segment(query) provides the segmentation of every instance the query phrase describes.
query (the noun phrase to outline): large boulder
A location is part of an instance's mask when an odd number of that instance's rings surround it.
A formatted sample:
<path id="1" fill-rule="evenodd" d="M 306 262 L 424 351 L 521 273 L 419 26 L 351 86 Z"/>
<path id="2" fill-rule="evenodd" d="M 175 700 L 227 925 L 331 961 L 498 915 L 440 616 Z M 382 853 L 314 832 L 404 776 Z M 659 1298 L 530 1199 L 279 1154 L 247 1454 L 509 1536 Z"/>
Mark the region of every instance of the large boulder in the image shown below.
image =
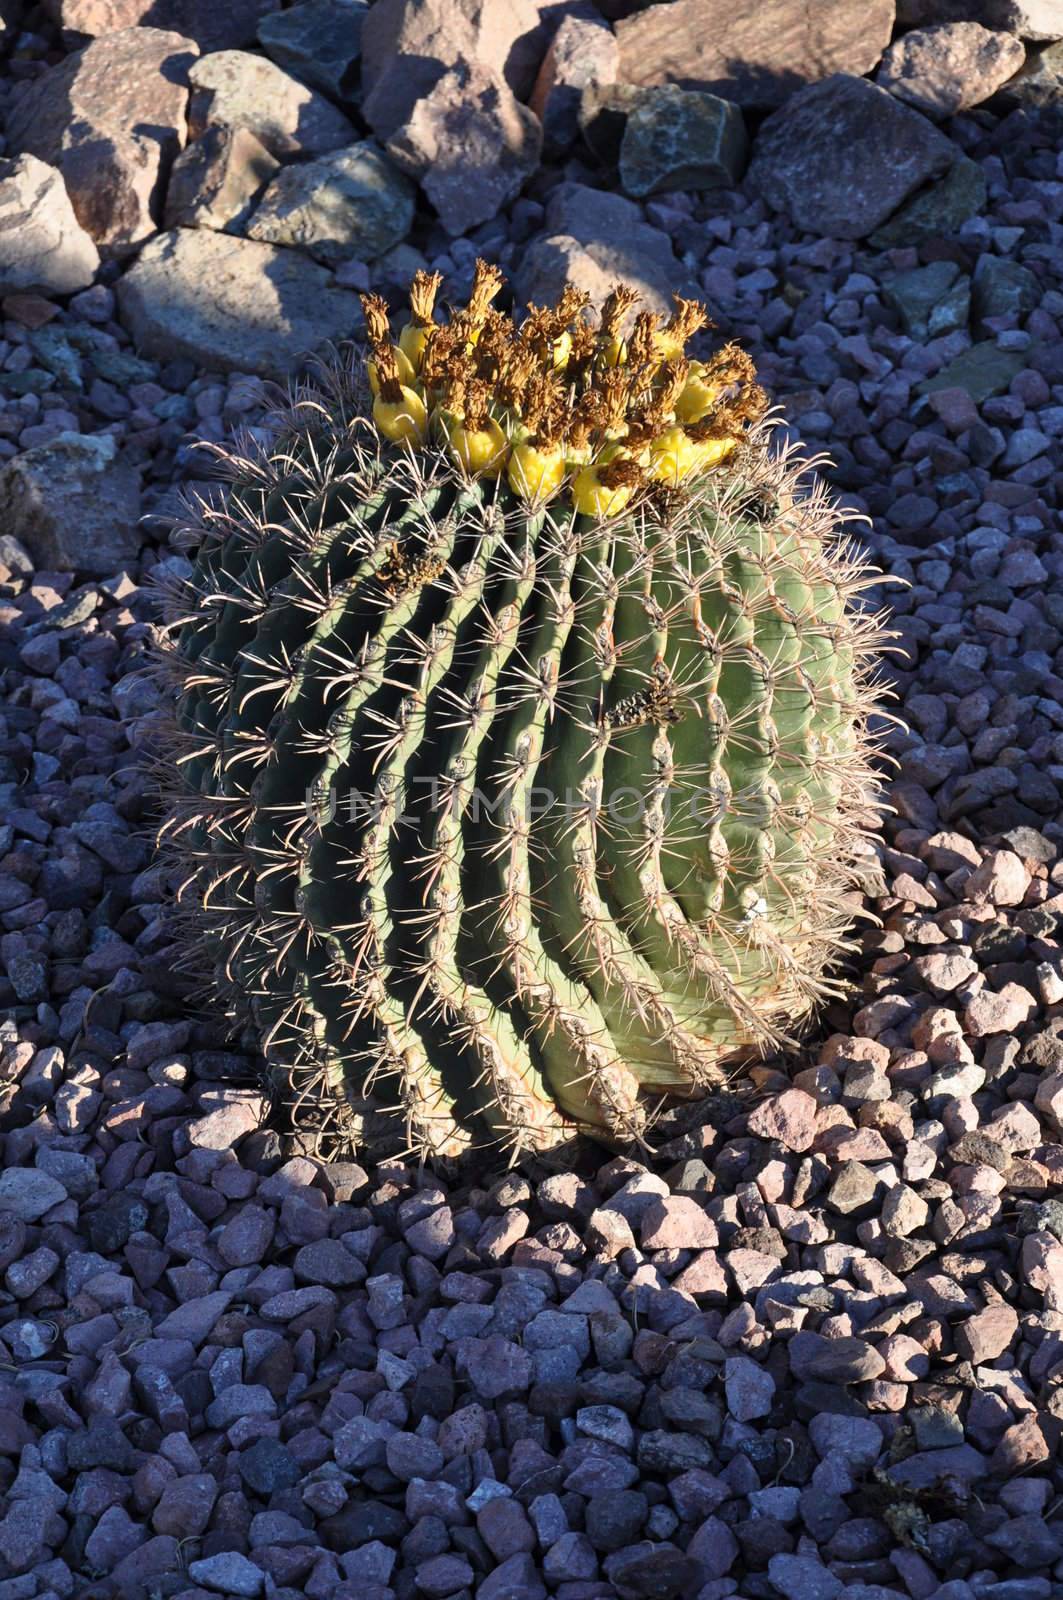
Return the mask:
<path id="1" fill-rule="evenodd" d="M 23 155 L 11 160 L 0 160 L 0 293 L 36 291 L 47 296 L 72 294 L 92 283 L 100 260 L 93 241 L 78 222 L 59 171 L 31 155 Z"/>
<path id="2" fill-rule="evenodd" d="M 767 107 L 781 104 L 793 91 L 838 71 L 861 75 L 875 67 L 891 37 L 895 11 L 894 0 L 833 0 L 828 4 L 808 4 L 808 0 L 732 0 L 729 5 L 712 6 L 708 17 L 704 0 L 676 0 L 653 6 L 615 24 L 621 58 L 621 81 L 638 85 L 676 84 L 682 87 L 706 90 L 746 107 Z"/>
<path id="3" fill-rule="evenodd" d="M 60 170 L 78 220 L 106 257 L 124 255 L 155 231 L 161 211 L 166 175 L 187 136 L 186 112 L 190 70 L 198 53 L 197 45 L 180 35 L 148 27 L 134 27 L 103 36 L 27 83 L 8 113 L 6 132 L 9 153 L 34 155 Z"/>
<path id="4" fill-rule="evenodd" d="M 195 41 L 203 53 L 253 43 L 258 24 L 265 15 L 276 10 L 281 0 L 226 0 L 220 4 L 215 0 L 45 0 L 44 9 L 61 30 L 67 47 L 79 48 L 90 39 L 132 27 L 145 25 L 178 33 Z"/>
<path id="5" fill-rule="evenodd" d="M 38 568 L 81 571 L 98 576 L 112 575 L 133 561 L 140 547 L 140 480 L 136 469 L 122 458 L 112 435 L 63 433 L 46 443 L 22 452 L 0 469 L 0 525 L 26 547 Z"/>
<path id="6" fill-rule="evenodd" d="M 258 29 L 259 42 L 271 60 L 306 83 L 336 99 L 347 99 L 352 95 L 361 49 L 361 33 L 368 10 L 368 0 L 304 0 L 288 9 L 267 15 Z"/>
<path id="7" fill-rule="evenodd" d="M 375 0 L 362 30 L 362 112 L 374 132 L 385 141 L 407 122 L 417 102 L 432 91 L 444 74 L 458 67 L 473 67 L 502 76 L 517 98 L 523 100 L 530 94 L 544 49 L 539 12 L 532 0 Z"/>
<path id="8" fill-rule="evenodd" d="M 1026 56 L 1022 42 L 1013 35 L 988 29 L 975 22 L 956 22 L 915 29 L 897 39 L 886 52 L 874 77 L 877 83 L 930 117 L 944 118 L 977 105 L 987 99 L 1022 67 Z"/>
<path id="9" fill-rule="evenodd" d="M 886 91 L 862 79 L 838 73 L 795 94 L 785 105 L 766 119 L 755 142 L 747 180 L 774 208 L 787 212 L 797 226 L 809 232 L 841 239 L 860 239 L 878 228 L 916 189 L 947 171 L 957 154 L 955 146 L 929 122 Z"/>
<path id="10" fill-rule="evenodd" d="M 298 245 L 326 264 L 334 265 L 347 258 L 374 259 L 405 238 L 414 220 L 415 190 L 372 141 L 366 140 L 309 162 L 281 168 L 266 191 L 245 231 L 250 238 L 268 243 Z"/>
<path id="11" fill-rule="evenodd" d="M 517 193 L 539 165 L 543 133 L 536 114 L 516 100 L 504 79 L 494 72 L 472 65 L 447 72 L 413 107 L 405 123 L 394 132 L 386 148 L 401 169 L 416 177 L 448 233 L 457 236 L 494 217 Z"/>
<path id="12" fill-rule="evenodd" d="M 622 196 L 573 183 L 563 183 L 553 191 L 547 203 L 543 234 L 524 249 L 516 273 L 516 291 L 521 302 L 552 303 L 568 281 L 587 291 L 598 305 L 618 280 L 625 280 L 639 290 L 644 307 L 664 315 L 671 311 L 674 292 L 696 296 L 699 291 L 675 257 L 669 235 L 645 222 L 639 206 Z"/>
<path id="13" fill-rule="evenodd" d="M 183 356 L 212 369 L 244 371 L 284 379 L 306 354 L 324 343 L 349 336 L 363 318 L 357 296 L 334 286 L 328 270 L 297 251 L 203 229 L 178 229 L 152 239 L 116 287 L 121 315 L 138 346 L 147 354 L 167 358 Z"/>
<path id="14" fill-rule="evenodd" d="M 189 132 L 194 138 L 210 126 L 247 127 L 278 158 L 319 155 L 355 142 L 356 132 L 346 117 L 322 95 L 261 56 L 244 51 L 228 50 L 211 54 L 196 62 L 189 75 L 193 93 L 189 106 Z"/>

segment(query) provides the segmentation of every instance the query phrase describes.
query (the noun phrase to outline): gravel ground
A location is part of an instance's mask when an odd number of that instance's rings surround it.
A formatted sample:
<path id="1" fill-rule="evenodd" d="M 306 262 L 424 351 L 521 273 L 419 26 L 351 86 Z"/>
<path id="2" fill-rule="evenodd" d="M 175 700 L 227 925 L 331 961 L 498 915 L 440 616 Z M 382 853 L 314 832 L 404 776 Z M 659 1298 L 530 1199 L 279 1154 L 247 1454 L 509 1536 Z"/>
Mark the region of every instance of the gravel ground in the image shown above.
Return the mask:
<path id="1" fill-rule="evenodd" d="M 829 1009 L 801 1056 L 754 1070 L 747 1089 L 663 1121 L 645 1165 L 586 1146 L 572 1170 L 462 1173 L 451 1182 L 402 1166 L 321 1165 L 267 1126 L 253 1066 L 189 1000 L 175 976 L 163 880 L 151 861 L 151 792 L 140 761 L 155 702 L 140 666 L 153 624 L 141 577 L 181 558 L 158 543 L 125 572 L 89 583 L 34 567 L 15 541 L 0 534 L 0 1127 L 0 1600 L 220 1595 L 428 1600 L 669 1600 L 1049 1600 L 1063 1590 L 1063 971 L 1063 588 L 1056 471 L 1063 426 L 1062 168 L 1048 124 L 978 112 L 948 126 L 989 180 L 988 207 L 944 245 L 879 251 L 801 235 L 743 194 L 664 197 L 644 209 L 699 277 L 725 331 L 747 340 L 795 431 L 830 450 L 842 498 L 871 515 L 870 554 L 911 588 L 888 592 L 905 649 L 890 668 L 909 729 L 889 735 L 899 768 L 879 861 L 868 859 L 869 929 L 851 966 L 852 999 Z M 190 445 L 256 413 L 258 380 L 138 365 L 102 285 L 41 326 L 24 302 L 3 324 L 0 456 L 69 430 L 112 430 L 149 459 L 149 505 L 163 511 L 174 481 L 195 468 Z M 986 301 L 980 326 L 995 391 L 978 406 L 954 380 L 926 399 L 917 390 L 967 351 L 965 330 L 922 342 L 903 334 L 885 280 L 937 260 L 970 269 L 980 254 L 1015 292 L 1011 314 Z M 535 213 L 523 199 L 506 222 L 511 244 Z M 63 348 L 82 351 L 75 384 Z"/>

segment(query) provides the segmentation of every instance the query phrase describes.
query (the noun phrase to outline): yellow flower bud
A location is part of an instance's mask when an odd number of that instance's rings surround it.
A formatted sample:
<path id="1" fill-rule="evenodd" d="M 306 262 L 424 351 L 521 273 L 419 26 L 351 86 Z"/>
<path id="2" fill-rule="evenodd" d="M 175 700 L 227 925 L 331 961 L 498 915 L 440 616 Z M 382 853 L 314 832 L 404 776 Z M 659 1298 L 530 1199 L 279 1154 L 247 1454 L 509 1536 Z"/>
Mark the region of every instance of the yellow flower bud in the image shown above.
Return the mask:
<path id="1" fill-rule="evenodd" d="M 710 439 L 694 442 L 694 448 L 697 453 L 697 471 L 705 471 L 719 464 L 730 456 L 740 441 L 737 437 L 726 436 L 718 439 Z"/>
<path id="2" fill-rule="evenodd" d="M 714 407 L 721 391 L 719 384 L 707 383 L 703 376 L 705 369 L 703 363 L 692 363 L 686 383 L 676 402 L 676 416 L 681 423 L 690 424 L 702 420 Z"/>
<path id="3" fill-rule="evenodd" d="M 428 417 L 423 399 L 416 389 L 401 384 L 401 398 L 395 401 L 387 401 L 378 395 L 373 404 L 373 418 L 380 432 L 391 442 L 423 444 L 428 436 Z"/>
<path id="4" fill-rule="evenodd" d="M 610 489 L 600 479 L 601 463 L 596 463 L 582 468 L 575 476 L 572 487 L 572 503 L 575 510 L 582 514 L 596 518 L 603 518 L 614 515 L 621 511 L 633 495 L 633 486 L 624 484 Z"/>
<path id="5" fill-rule="evenodd" d="M 654 480 L 671 485 L 677 484 L 701 465 L 700 452 L 702 448 L 686 434 L 682 427 L 676 425 L 667 429 L 651 442 L 649 473 Z"/>
<path id="6" fill-rule="evenodd" d="M 399 380 L 402 384 L 411 386 L 416 383 L 417 375 L 409 358 L 400 346 L 393 346 L 397 364 Z M 380 381 L 376 362 L 370 359 L 367 363 L 367 371 L 371 393 L 376 397 L 380 395 Z"/>
<path id="7" fill-rule="evenodd" d="M 473 476 L 498 476 L 505 463 L 508 446 L 505 435 L 496 420 L 488 418 L 484 426 L 479 428 L 470 428 L 460 421 L 447 428 L 449 452 L 456 463 Z"/>
<path id="8" fill-rule="evenodd" d="M 543 450 L 526 441 L 513 446 L 507 466 L 507 479 L 514 493 L 526 499 L 546 498 L 555 492 L 564 478 L 566 465 L 563 450 L 559 447 Z"/>
<path id="9" fill-rule="evenodd" d="M 627 359 L 627 341 L 615 336 L 610 338 L 604 343 L 600 352 L 600 359 L 603 366 L 610 368 L 614 368 L 625 364 Z"/>
<path id="10" fill-rule="evenodd" d="M 656 331 L 654 338 L 654 352 L 662 362 L 679 359 L 684 355 L 685 341 L 666 328 Z"/>
<path id="11" fill-rule="evenodd" d="M 425 345 L 434 328 L 433 324 L 424 326 L 411 322 L 404 326 L 399 336 L 398 347 L 400 354 L 406 358 L 412 371 L 419 374 Z"/>

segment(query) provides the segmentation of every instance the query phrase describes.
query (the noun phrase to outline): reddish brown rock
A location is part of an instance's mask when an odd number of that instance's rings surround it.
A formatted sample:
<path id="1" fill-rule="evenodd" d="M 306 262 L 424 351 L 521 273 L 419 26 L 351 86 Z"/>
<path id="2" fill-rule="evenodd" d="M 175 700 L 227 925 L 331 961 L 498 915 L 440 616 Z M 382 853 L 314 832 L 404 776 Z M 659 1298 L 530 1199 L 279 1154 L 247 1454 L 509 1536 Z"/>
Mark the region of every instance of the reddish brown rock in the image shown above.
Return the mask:
<path id="1" fill-rule="evenodd" d="M 965 896 L 973 900 L 986 900 L 997 906 L 1021 905 L 1029 885 L 1030 876 L 1021 858 L 1010 850 L 995 850 L 989 854 L 967 879 L 964 888 Z"/>
<path id="2" fill-rule="evenodd" d="M 779 1141 L 789 1150 L 802 1152 L 810 1148 L 816 1135 L 817 1121 L 817 1109 L 815 1100 L 801 1089 L 793 1088 L 760 1103 L 750 1114 L 748 1121 L 749 1132 L 756 1136 Z"/>
<path id="3" fill-rule="evenodd" d="M 999 992 L 985 988 L 974 995 L 967 1006 L 964 1017 L 965 1030 L 974 1037 L 983 1037 L 996 1033 L 1013 1033 L 1036 1011 L 1036 1002 L 1026 989 L 1016 983 L 1006 983 Z"/>
<path id="4" fill-rule="evenodd" d="M 534 113 L 517 101 L 504 80 L 494 72 L 472 66 L 449 71 L 415 106 L 386 146 L 397 166 L 419 179 L 423 191 L 435 208 L 445 229 L 455 237 L 494 217 L 538 167 L 543 132 Z"/>
<path id="5" fill-rule="evenodd" d="M 652 1200 L 643 1215 L 640 1225 L 640 1239 L 643 1249 L 712 1249 L 718 1242 L 717 1226 L 695 1199 L 683 1195 L 670 1195 Z"/>
<path id="6" fill-rule="evenodd" d="M 280 164 L 248 128 L 211 127 L 185 148 L 174 165 L 168 186 L 164 219 L 166 227 L 206 227 L 237 233 L 249 218 L 255 202 L 278 169 Z"/>
<path id="7" fill-rule="evenodd" d="M 253 43 L 259 21 L 278 8 L 280 0 L 225 0 L 221 5 L 208 0 L 46 0 L 45 9 L 62 31 L 65 43 L 77 49 L 90 39 L 136 26 L 144 26 L 173 31 L 193 40 L 205 52 Z"/>
<path id="8" fill-rule="evenodd" d="M 829 5 L 808 5 L 805 0 L 735 0 L 730 6 L 714 6 L 709 20 L 703 0 L 677 0 L 668 4 L 658 4 L 616 24 L 623 82 L 640 85 L 676 84 L 682 87 L 706 90 L 747 107 L 777 106 L 797 89 L 837 72 L 866 73 L 875 67 L 890 39 L 895 14 L 894 0 L 837 0 Z"/>
<path id="9" fill-rule="evenodd" d="M 362 35 L 362 113 L 379 138 L 388 139 L 407 122 L 418 102 L 431 93 L 446 73 L 460 66 L 502 76 L 518 99 L 526 99 L 531 91 L 545 46 L 538 9 L 532 0 L 377 0 L 366 17 Z"/>
<path id="10" fill-rule="evenodd" d="M 187 136 L 186 111 L 190 70 L 199 51 L 195 43 L 177 34 L 143 26 L 105 35 L 31 81 L 12 106 L 6 130 L 10 152 L 32 154 L 61 170 L 77 219 L 105 255 L 123 255 L 154 232 L 159 222 L 166 174 Z"/>
<path id="11" fill-rule="evenodd" d="M 529 103 L 542 123 L 546 153 L 560 153 L 575 143 L 580 131 L 579 117 L 583 91 L 588 88 L 615 83 L 618 76 L 619 54 L 615 34 L 599 19 L 568 15 L 563 20 L 550 44 L 536 80 Z"/>
<path id="12" fill-rule="evenodd" d="M 1018 1331 L 1018 1316 L 1013 1307 L 1001 1302 L 989 1306 L 957 1327 L 954 1336 L 958 1356 L 976 1365 L 995 1360 L 1007 1350 Z"/>

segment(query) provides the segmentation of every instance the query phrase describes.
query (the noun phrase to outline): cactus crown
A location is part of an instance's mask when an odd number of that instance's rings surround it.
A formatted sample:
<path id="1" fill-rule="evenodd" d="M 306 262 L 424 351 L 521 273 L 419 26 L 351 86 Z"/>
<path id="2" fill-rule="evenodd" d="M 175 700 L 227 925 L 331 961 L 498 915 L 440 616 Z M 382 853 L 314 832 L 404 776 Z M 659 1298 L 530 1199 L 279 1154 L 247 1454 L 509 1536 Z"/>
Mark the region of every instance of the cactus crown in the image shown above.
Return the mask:
<path id="1" fill-rule="evenodd" d="M 705 362 L 686 359 L 686 343 L 710 321 L 700 303 L 676 295 L 674 315 L 662 326 L 654 312 L 640 311 L 627 338 L 623 329 L 639 298 L 629 286 L 618 284 L 603 303 L 597 327 L 586 316 L 590 296 L 568 285 L 554 307 L 531 306 L 521 325 L 491 307 L 503 281 L 497 268 L 478 260 L 468 304 L 443 325 L 433 320 L 440 274 L 417 273 L 410 291 L 411 316 L 393 345 L 386 303 L 377 295 L 362 295 L 371 355 L 368 372 L 375 393 L 373 417 L 383 437 L 398 444 L 424 445 L 433 431 L 455 464 L 476 476 L 506 477 L 511 491 L 523 500 L 541 503 L 567 489 L 573 508 L 592 515 L 621 510 L 638 488 L 654 484 L 672 485 L 725 459 L 746 427 L 762 414 L 767 402 L 746 352 L 731 344 Z"/>
<path id="2" fill-rule="evenodd" d="M 844 537 L 844 517 L 786 455 L 768 452 L 763 398 L 746 357 L 732 347 L 699 364 L 684 353 L 705 312 L 684 299 L 664 328 L 643 313 L 625 333 L 635 297 L 618 285 L 594 325 L 577 290 L 517 324 L 491 310 L 498 274 L 480 264 L 467 307 L 435 321 L 436 277 L 414 280 L 409 320 L 393 343 L 385 305 L 366 296 L 369 359 L 336 360 L 261 434 L 222 453 L 229 491 L 191 504 L 184 533 L 196 553 L 190 577 L 168 595 L 163 661 L 174 690 L 171 746 L 161 756 L 172 808 L 162 836 L 180 869 L 191 961 L 263 1048 L 276 1092 L 299 1129 L 335 1148 L 375 1141 L 383 1129 L 433 1159 L 491 1140 L 515 1157 L 588 1131 L 611 1141 L 639 1140 L 662 1097 L 702 1093 L 837 988 L 828 973 L 853 915 L 854 864 L 877 805 L 868 727 L 882 623 L 853 604 L 872 576 Z"/>

